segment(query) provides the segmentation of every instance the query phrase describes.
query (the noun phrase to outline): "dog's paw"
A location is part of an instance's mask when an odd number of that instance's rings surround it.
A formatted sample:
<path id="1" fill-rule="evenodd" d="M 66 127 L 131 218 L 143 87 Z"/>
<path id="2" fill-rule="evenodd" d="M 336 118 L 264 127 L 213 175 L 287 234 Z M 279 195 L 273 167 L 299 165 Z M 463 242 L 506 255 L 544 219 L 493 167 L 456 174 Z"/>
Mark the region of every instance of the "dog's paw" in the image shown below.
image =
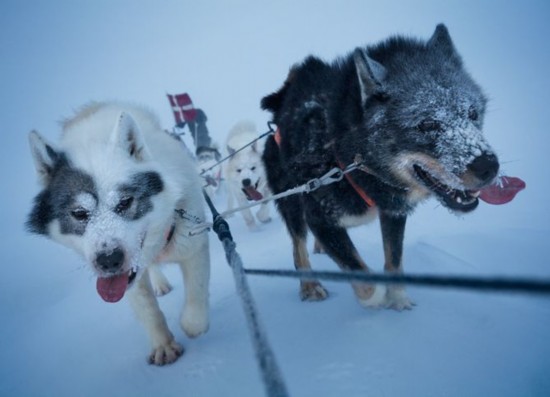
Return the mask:
<path id="1" fill-rule="evenodd" d="M 385 285 L 381 284 L 376 284 L 352 283 L 353 288 L 357 298 L 360 305 L 366 308 L 375 308 L 373 309 L 381 308 L 386 306 L 386 297 L 387 293 Z"/>
<path id="2" fill-rule="evenodd" d="M 168 294 L 172 289 L 172 285 L 168 282 L 164 282 L 166 283 L 153 283 L 152 287 L 154 292 L 156 296 L 162 296 Z"/>
<path id="3" fill-rule="evenodd" d="M 256 223 L 253 219 L 251 220 L 245 220 L 246 225 L 250 231 L 254 231 L 258 230 L 258 228 Z"/>
<path id="4" fill-rule="evenodd" d="M 300 297 L 302 301 L 320 301 L 324 300 L 329 296 L 328 292 L 319 282 L 313 281 L 307 281 L 301 283 L 300 293 Z"/>
<path id="5" fill-rule="evenodd" d="M 190 308 L 186 308 L 183 313 L 181 319 L 181 326 L 186 335 L 191 338 L 195 338 L 207 332 L 209 328 L 208 310 L 203 310 Z"/>
<path id="6" fill-rule="evenodd" d="M 150 268 L 149 270 L 151 285 L 156 296 L 162 296 L 168 294 L 172 290 L 172 286 L 164 275 L 159 268 Z"/>
<path id="7" fill-rule="evenodd" d="M 316 239 L 315 239 L 313 247 L 313 253 L 316 254 L 324 254 L 326 253 L 320 242 Z"/>
<path id="8" fill-rule="evenodd" d="M 258 215 L 258 220 L 262 223 L 267 224 L 265 223 L 269 223 L 273 220 L 272 219 L 270 216 L 264 217 L 259 217 Z"/>
<path id="9" fill-rule="evenodd" d="M 385 308 L 400 311 L 407 310 L 411 310 L 416 304 L 408 298 L 407 294 L 403 288 L 388 288 L 385 299 Z"/>
<path id="10" fill-rule="evenodd" d="M 149 364 L 160 366 L 173 363 L 183 354 L 184 350 L 183 346 L 182 346 L 177 342 L 173 340 L 166 344 L 155 347 L 149 356 L 148 359 Z"/>

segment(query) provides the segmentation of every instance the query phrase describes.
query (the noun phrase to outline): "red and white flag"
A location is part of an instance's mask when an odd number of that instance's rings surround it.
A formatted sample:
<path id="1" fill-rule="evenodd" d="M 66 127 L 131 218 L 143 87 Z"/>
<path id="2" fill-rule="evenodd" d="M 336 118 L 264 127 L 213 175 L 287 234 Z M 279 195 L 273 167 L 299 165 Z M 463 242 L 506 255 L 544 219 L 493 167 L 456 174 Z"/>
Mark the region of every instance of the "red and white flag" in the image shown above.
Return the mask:
<path id="1" fill-rule="evenodd" d="M 176 125 L 182 124 L 186 122 L 193 122 L 195 119 L 197 114 L 197 110 L 195 109 L 190 97 L 186 92 L 182 94 L 177 94 L 175 95 L 167 94 L 168 99 L 172 108 L 176 122 Z"/>

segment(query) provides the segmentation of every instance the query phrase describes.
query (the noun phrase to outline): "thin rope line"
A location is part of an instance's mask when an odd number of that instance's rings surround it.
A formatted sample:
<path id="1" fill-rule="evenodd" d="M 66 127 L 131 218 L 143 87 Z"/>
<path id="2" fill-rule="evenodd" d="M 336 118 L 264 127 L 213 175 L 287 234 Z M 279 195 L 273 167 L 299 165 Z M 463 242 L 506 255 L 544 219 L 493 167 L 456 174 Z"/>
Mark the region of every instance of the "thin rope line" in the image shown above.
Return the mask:
<path id="1" fill-rule="evenodd" d="M 282 270 L 260 269 L 244 269 L 244 272 L 249 275 L 295 278 L 307 280 L 327 280 L 339 282 L 346 282 L 357 281 L 371 283 L 405 284 L 434 287 L 443 287 L 487 291 L 515 292 L 522 293 L 539 294 L 550 295 L 550 279 L 544 279 L 523 278 L 509 277 L 488 277 L 484 278 L 480 277 L 456 276 L 414 275 L 410 274 L 404 275 L 377 274 L 354 271 L 341 272 L 319 271 L 304 271 Z"/>

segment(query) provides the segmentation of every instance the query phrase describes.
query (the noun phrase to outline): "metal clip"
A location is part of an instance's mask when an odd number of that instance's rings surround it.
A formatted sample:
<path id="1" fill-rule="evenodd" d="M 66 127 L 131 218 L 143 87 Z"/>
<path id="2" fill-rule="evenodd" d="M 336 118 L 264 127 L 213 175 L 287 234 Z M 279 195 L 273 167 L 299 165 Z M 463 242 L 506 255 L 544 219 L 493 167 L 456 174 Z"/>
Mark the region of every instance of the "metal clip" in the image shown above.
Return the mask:
<path id="1" fill-rule="evenodd" d="M 317 178 L 307 181 L 304 188 L 305 192 L 309 193 L 310 192 L 315 190 L 322 186 L 321 180 Z"/>
<path id="2" fill-rule="evenodd" d="M 341 181 L 344 176 L 344 172 L 339 168 L 334 167 L 336 168 L 333 168 L 319 179 L 321 179 L 321 184 L 323 185 L 327 185 L 336 182 Z"/>
<path id="3" fill-rule="evenodd" d="M 341 169 L 337 168 L 332 168 L 332 169 L 322 176 L 323 177 L 313 179 L 307 182 L 304 189 L 306 193 L 316 190 L 322 186 L 328 185 L 332 183 L 340 181 L 344 177 L 344 173 Z"/>

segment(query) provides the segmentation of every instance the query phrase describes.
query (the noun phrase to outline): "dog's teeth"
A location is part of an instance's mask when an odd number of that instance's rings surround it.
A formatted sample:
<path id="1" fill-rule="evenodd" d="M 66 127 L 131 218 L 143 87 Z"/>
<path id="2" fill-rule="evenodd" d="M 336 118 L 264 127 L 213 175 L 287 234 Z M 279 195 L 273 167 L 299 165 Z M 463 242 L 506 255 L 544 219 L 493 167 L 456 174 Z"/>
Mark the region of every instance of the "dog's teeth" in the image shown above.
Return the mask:
<path id="1" fill-rule="evenodd" d="M 473 197 L 474 198 L 480 197 L 479 196 L 481 192 L 482 191 L 477 190 L 479 191 L 473 191 L 468 193 Z"/>
<path id="2" fill-rule="evenodd" d="M 462 202 L 462 198 L 459 196 L 458 195 L 455 199 L 457 203 L 461 204 Z"/>

